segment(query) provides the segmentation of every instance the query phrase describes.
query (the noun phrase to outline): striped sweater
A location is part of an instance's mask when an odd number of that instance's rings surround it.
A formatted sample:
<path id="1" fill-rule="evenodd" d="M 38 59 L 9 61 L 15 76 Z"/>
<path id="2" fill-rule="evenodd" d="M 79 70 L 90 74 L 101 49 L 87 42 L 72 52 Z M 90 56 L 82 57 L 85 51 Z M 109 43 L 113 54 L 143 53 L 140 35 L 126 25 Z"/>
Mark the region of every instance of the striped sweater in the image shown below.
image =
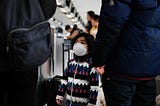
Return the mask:
<path id="1" fill-rule="evenodd" d="M 71 106 L 76 106 L 77 104 L 81 106 L 82 105 L 87 105 L 89 103 L 95 105 L 97 100 L 98 91 L 99 87 L 99 77 L 98 73 L 93 69 L 95 68 L 90 68 L 90 62 L 76 62 L 75 60 L 71 60 L 68 64 L 68 68 L 64 71 L 63 78 L 65 79 L 61 80 L 61 84 L 59 85 L 58 94 L 56 98 L 57 99 L 63 100 L 64 95 L 66 94 L 66 98 L 67 102 L 66 105 L 69 106 L 72 104 Z"/>

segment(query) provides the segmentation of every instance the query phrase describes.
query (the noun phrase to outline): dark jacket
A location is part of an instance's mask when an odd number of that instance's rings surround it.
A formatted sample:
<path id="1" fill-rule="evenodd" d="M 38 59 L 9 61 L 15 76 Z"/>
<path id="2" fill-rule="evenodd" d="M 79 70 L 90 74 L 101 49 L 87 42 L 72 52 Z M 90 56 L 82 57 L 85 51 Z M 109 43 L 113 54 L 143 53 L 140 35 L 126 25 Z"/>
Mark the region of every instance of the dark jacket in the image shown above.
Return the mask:
<path id="1" fill-rule="evenodd" d="M 160 74 L 160 18 L 160 0 L 114 0 L 114 6 L 109 5 L 109 0 L 103 0 L 102 5 L 100 21 L 99 29 L 95 43 L 95 54 L 93 58 L 93 65 L 96 66 L 101 66 L 105 64 L 106 66 L 106 72 L 109 68 L 111 72 L 112 72 L 134 77 L 152 77 L 157 75 Z"/>
<path id="2" fill-rule="evenodd" d="M 35 24 L 48 19 L 53 15 L 56 9 L 56 0 L 1 0 L 0 3 L 0 15 L 1 13 L 0 20 L 0 71 L 7 71 L 9 67 L 8 62 L 6 51 L 6 46 L 7 36 L 10 31 L 17 28 L 23 28 L 30 27 Z"/>

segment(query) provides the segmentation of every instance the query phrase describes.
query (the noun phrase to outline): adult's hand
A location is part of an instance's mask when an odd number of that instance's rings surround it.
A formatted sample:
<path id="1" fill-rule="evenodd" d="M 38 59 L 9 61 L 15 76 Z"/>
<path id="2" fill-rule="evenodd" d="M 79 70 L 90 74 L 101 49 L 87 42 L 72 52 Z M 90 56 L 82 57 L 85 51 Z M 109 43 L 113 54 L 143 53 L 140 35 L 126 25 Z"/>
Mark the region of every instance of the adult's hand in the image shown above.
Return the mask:
<path id="1" fill-rule="evenodd" d="M 100 67 L 94 67 L 98 74 L 99 73 L 101 76 L 104 72 L 104 69 L 105 65 L 104 65 Z"/>
<path id="2" fill-rule="evenodd" d="M 95 106 L 92 104 L 88 103 L 87 106 Z"/>

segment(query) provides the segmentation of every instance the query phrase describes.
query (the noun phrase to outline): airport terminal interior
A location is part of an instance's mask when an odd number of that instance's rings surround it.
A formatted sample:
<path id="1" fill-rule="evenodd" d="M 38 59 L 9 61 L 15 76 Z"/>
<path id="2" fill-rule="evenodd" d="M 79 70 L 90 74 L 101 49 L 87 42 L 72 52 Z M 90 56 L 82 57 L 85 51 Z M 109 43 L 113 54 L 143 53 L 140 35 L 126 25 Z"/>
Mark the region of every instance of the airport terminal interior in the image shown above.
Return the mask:
<path id="1" fill-rule="evenodd" d="M 96 34 L 98 30 L 99 20 L 101 7 L 102 5 L 102 1 L 100 0 L 56 0 L 57 5 L 56 10 L 54 14 L 48 21 L 50 24 L 52 39 L 52 53 L 50 57 L 43 64 L 38 67 L 38 74 L 37 91 L 36 98 L 37 106 L 60 106 L 56 103 L 57 97 L 61 98 L 62 97 L 56 95 L 58 95 L 58 86 L 59 88 L 61 83 L 66 84 L 62 80 L 63 75 L 65 75 L 65 71 L 68 66 L 70 65 L 69 62 L 73 60 L 75 57 L 75 53 L 72 47 L 72 41 L 78 33 L 85 32 L 83 33 L 88 33 L 93 36 L 95 40 L 96 38 Z M 66 98 L 69 99 L 67 98 L 75 99 L 71 97 L 72 96 L 72 92 L 71 92 L 71 96 L 68 97 L 67 93 L 63 100 L 61 105 L 64 106 L 107 106 L 106 102 L 105 101 L 105 96 L 103 90 L 101 79 L 101 75 L 98 76 L 99 81 L 98 88 L 94 87 L 92 87 L 98 91 L 96 104 L 92 105 L 66 105 Z M 159 101 L 158 99 L 154 100 L 157 102 L 156 106 L 160 106 L 160 76 L 156 76 L 156 85 L 157 95 L 156 93 L 157 99 L 159 96 Z M 74 79 L 70 78 L 71 81 L 79 82 L 75 79 L 76 75 L 74 73 L 73 78 Z M 120 0 L 111 0 L 110 5 L 114 5 L 114 1 L 122 1 Z M 90 21 L 89 18 L 91 18 L 87 15 L 91 15 L 87 12 L 90 12 L 93 16 L 92 12 L 94 15 Z M 88 25 L 89 25 L 89 21 L 92 26 L 89 30 L 87 26 Z M 85 80 L 81 81 L 80 82 L 82 86 L 84 82 L 85 84 Z M 124 1 L 130 1 L 128 0 L 121 0 Z M 81 100 L 81 97 L 77 99 Z M 71 84 L 72 86 L 73 88 L 73 84 Z M 68 30 L 71 29 L 71 31 Z M 108 1 L 110 0 L 105 0 Z M 77 40 L 76 43 L 78 42 Z M 69 89 L 71 88 L 66 88 Z"/>
<path id="2" fill-rule="evenodd" d="M 57 76 L 62 76 L 63 74 L 63 70 L 68 66 L 67 61 L 74 58 L 74 53 L 72 49 L 71 48 L 71 44 L 69 40 L 67 38 L 70 34 L 65 30 L 65 26 L 68 25 L 70 25 L 72 29 L 76 23 L 77 27 L 78 25 L 78 28 L 84 31 L 85 30 L 85 26 L 87 23 L 87 12 L 89 11 L 93 11 L 96 15 L 100 15 L 101 4 L 101 0 L 61 0 L 57 0 L 57 7 L 56 12 L 53 16 L 49 21 L 51 24 L 51 28 L 54 28 L 54 57 L 53 55 L 54 64 L 50 59 L 50 62 L 48 61 L 41 66 L 40 67 L 41 73 L 44 78 L 51 78 Z M 102 88 L 100 82 L 100 87 L 99 91 L 97 104 L 94 106 L 106 106 L 106 105 Z M 160 93 L 160 78 L 159 75 L 156 79 L 157 89 L 157 95 L 159 95 Z M 65 3 L 64 2 L 64 1 L 70 1 Z M 51 67 L 47 64 L 51 64 Z"/>

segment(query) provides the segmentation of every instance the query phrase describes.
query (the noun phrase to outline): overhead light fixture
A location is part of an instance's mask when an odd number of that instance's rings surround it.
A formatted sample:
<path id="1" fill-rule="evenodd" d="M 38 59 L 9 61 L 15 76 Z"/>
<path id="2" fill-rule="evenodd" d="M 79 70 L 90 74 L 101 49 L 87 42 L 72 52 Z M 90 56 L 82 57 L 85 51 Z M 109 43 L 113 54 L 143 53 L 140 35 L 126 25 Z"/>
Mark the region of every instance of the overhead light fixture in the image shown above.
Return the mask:
<path id="1" fill-rule="evenodd" d="M 71 4 L 72 6 L 71 0 L 63 0 L 65 1 L 62 0 L 64 2 L 62 3 L 66 5 L 60 6 L 62 5 L 58 6 L 62 8 L 59 9 L 64 13 L 69 13 L 71 10 Z M 61 1 L 61 0 L 60 0 L 60 1 Z"/>
<path id="2" fill-rule="evenodd" d="M 79 15 L 79 14 L 76 10 L 76 9 L 73 4 L 71 0 L 56 0 L 57 2 L 57 6 L 59 6 L 61 11 L 69 18 L 71 19 L 71 21 L 78 25 L 83 24 L 80 26 L 84 26 L 84 25 L 83 21 Z"/>
<path id="3" fill-rule="evenodd" d="M 71 0 L 66 0 L 66 6 L 71 7 L 72 3 Z"/>
<path id="4" fill-rule="evenodd" d="M 78 21 L 78 18 L 77 17 L 73 17 L 75 18 L 71 19 L 71 21 L 76 22 Z"/>
<path id="5" fill-rule="evenodd" d="M 74 24 L 79 25 L 82 23 L 79 21 Z"/>
<path id="6" fill-rule="evenodd" d="M 67 14 L 65 15 L 69 18 L 74 18 L 75 16 L 75 7 L 72 7 L 70 12 Z"/>
<path id="7" fill-rule="evenodd" d="M 70 12 L 70 8 L 67 6 L 63 7 L 65 8 L 60 8 L 60 10 L 64 13 L 69 13 Z"/>
<path id="8" fill-rule="evenodd" d="M 63 8 L 66 6 L 66 0 L 56 0 L 57 6 Z"/>
<path id="9" fill-rule="evenodd" d="M 79 21 L 78 20 L 79 15 L 77 11 L 75 14 L 75 17 L 71 19 L 71 21 L 75 22 Z"/>
<path id="10" fill-rule="evenodd" d="M 81 19 L 79 15 L 78 20 L 78 21 L 74 23 L 78 25 L 81 24 L 81 20 L 80 22 Z"/>
<path id="11" fill-rule="evenodd" d="M 83 27 L 81 23 L 80 25 L 79 23 L 78 28 L 82 28 Z"/>

